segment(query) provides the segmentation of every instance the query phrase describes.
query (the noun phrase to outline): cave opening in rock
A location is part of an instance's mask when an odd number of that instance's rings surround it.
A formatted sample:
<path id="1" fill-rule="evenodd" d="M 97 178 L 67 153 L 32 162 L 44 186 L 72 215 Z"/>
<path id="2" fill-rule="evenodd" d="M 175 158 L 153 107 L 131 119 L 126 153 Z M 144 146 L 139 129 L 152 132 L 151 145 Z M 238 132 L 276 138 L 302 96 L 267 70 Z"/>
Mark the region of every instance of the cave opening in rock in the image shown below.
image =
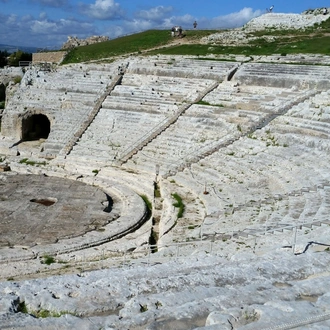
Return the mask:
<path id="1" fill-rule="evenodd" d="M 35 114 L 37 115 L 32 115 L 22 120 L 22 140 L 25 141 L 30 141 L 42 139 L 47 139 L 50 132 L 50 122 L 46 115 L 39 114 Z"/>

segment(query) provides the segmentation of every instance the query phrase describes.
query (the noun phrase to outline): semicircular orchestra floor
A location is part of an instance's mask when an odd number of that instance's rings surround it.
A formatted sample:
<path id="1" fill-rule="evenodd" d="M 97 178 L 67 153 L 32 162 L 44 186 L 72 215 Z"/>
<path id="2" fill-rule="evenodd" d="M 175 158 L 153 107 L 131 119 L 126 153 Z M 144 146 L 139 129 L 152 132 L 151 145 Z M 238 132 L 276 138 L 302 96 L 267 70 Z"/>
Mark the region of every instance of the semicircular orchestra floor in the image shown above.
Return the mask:
<path id="1" fill-rule="evenodd" d="M 105 193 L 95 187 L 80 182 L 62 178 L 50 177 L 42 175 L 28 175 L 2 174 L 0 177 L 0 247 L 5 247 L 19 245 L 32 246 L 36 244 L 46 244 L 53 243 L 62 238 L 68 238 L 80 236 L 89 231 L 96 230 L 111 221 L 109 213 L 104 212 L 107 208 L 107 199 Z"/>

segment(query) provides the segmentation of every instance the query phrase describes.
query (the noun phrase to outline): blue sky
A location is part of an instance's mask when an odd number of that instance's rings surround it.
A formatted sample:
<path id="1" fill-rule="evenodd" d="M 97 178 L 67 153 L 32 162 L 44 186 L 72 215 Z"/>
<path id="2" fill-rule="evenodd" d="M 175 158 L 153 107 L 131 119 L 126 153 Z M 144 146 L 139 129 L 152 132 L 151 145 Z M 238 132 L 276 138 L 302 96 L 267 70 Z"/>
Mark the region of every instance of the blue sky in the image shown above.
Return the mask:
<path id="1" fill-rule="evenodd" d="M 185 29 L 190 29 L 195 19 L 200 29 L 212 29 L 240 27 L 251 19 L 264 13 L 269 6 L 274 5 L 274 12 L 281 13 L 300 13 L 307 9 L 324 7 L 329 5 L 328 1 L 316 0 L 312 1 L 308 0 L 295 1 L 287 0 L 252 0 L 248 1 L 236 0 L 222 1 L 214 0 L 70 0 L 0 0 L 0 44 L 58 48 L 66 41 L 68 36 L 75 36 L 79 38 L 84 38 L 94 35 L 104 35 L 114 38 L 122 35 L 153 28 L 169 29 L 174 25 L 180 25 Z"/>

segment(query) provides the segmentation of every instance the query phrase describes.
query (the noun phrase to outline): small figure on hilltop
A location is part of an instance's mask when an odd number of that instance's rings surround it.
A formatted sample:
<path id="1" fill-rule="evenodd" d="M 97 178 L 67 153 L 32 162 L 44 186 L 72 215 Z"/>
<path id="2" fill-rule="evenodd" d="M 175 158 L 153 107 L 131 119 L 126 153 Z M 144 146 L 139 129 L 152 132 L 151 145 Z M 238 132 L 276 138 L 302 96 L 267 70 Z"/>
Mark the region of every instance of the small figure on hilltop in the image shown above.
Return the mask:
<path id="1" fill-rule="evenodd" d="M 273 11 L 274 7 L 274 5 L 270 6 L 272 7 L 266 9 L 267 11 L 267 12 L 271 13 Z"/>
<path id="2" fill-rule="evenodd" d="M 198 28 L 197 27 L 197 22 L 195 20 L 193 24 L 194 29 Z"/>
<path id="3" fill-rule="evenodd" d="M 171 33 L 172 37 L 176 36 L 182 38 L 183 36 L 182 31 L 183 31 L 181 26 L 173 26 L 171 30 Z"/>
<path id="4" fill-rule="evenodd" d="M 323 15 L 327 15 L 328 14 L 328 10 L 325 6 L 323 9 Z"/>

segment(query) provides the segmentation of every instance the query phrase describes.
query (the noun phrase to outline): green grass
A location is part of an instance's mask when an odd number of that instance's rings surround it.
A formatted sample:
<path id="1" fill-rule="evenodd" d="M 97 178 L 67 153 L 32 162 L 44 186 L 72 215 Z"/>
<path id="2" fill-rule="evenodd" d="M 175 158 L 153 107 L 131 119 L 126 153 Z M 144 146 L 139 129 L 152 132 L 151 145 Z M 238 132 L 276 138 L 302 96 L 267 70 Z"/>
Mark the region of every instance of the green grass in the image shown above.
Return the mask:
<path id="1" fill-rule="evenodd" d="M 22 78 L 23 77 L 17 76 L 14 78 L 14 83 L 17 84 L 19 84 L 21 82 Z"/>
<path id="2" fill-rule="evenodd" d="M 196 104 L 201 105 L 209 106 L 224 107 L 222 104 L 212 104 L 206 101 L 202 100 L 201 100 L 197 102 L 196 103 Z"/>
<path id="3" fill-rule="evenodd" d="M 70 51 L 62 64 L 75 63 L 106 58 L 133 53 L 139 53 L 147 49 L 155 47 L 159 47 L 168 43 L 171 39 L 171 32 L 167 30 L 150 30 L 143 32 L 118 38 L 104 42 L 86 46 L 78 47 Z"/>
<path id="4" fill-rule="evenodd" d="M 37 318 L 46 318 L 51 317 L 58 318 L 62 316 L 63 315 L 68 315 L 68 314 L 76 316 L 74 315 L 76 314 L 66 311 L 52 311 L 44 309 L 39 309 L 41 310 L 34 311 L 30 311 L 26 310 L 26 313 L 28 313 L 32 315 Z"/>
<path id="5" fill-rule="evenodd" d="M 41 162 L 31 161 L 27 159 L 29 158 L 23 158 L 25 159 L 21 159 L 19 162 L 20 164 L 24 164 L 34 166 L 43 166 L 47 164 L 45 161 Z"/>
<path id="6" fill-rule="evenodd" d="M 231 54 L 251 56 L 252 55 L 292 54 L 304 53 L 315 54 L 330 54 L 330 36 L 319 36 L 321 37 L 308 38 L 304 38 L 294 41 L 290 38 L 285 38 L 272 42 L 267 42 L 263 37 L 245 46 L 221 46 L 223 45 L 214 46 L 198 44 L 192 44 L 180 45 L 161 49 L 149 52 L 149 54 L 178 55 L 205 56 L 213 54 L 214 55 L 227 55 Z"/>
<path id="7" fill-rule="evenodd" d="M 140 196 L 144 201 L 149 211 L 152 211 L 152 203 L 151 203 L 146 195 L 140 195 Z"/>
<path id="8" fill-rule="evenodd" d="M 49 265 L 56 262 L 54 257 L 46 255 L 44 256 L 43 257 L 42 263 L 48 265 Z"/>
<path id="9" fill-rule="evenodd" d="M 78 47 L 70 51 L 64 59 L 63 64 L 74 63 L 78 63 L 93 60 L 98 60 L 123 55 L 134 54 L 138 54 L 146 50 L 153 48 L 160 48 L 165 45 L 174 40 L 169 30 L 150 30 L 138 33 L 91 45 Z M 197 41 L 201 38 L 216 32 L 216 30 L 196 30 L 192 31 L 186 31 L 185 40 Z"/>
<path id="10" fill-rule="evenodd" d="M 59 312 L 42 309 L 35 311 L 29 311 L 25 303 L 25 301 L 21 301 L 23 302 L 19 302 L 18 308 L 18 312 L 25 313 L 23 314 L 28 314 L 32 315 L 37 318 L 57 317 L 60 317 L 67 314 L 73 315 L 75 314 L 67 311 L 59 311 Z"/>
<path id="11" fill-rule="evenodd" d="M 187 30 L 182 41 L 172 38 L 170 30 L 150 30 L 118 38 L 104 42 L 86 46 L 77 47 L 70 51 L 62 64 L 72 63 L 87 62 L 92 60 L 113 61 L 115 56 L 144 54 L 147 55 L 180 55 L 195 56 L 203 59 L 210 55 L 243 55 L 250 56 L 254 55 L 291 54 L 301 53 L 312 54 L 330 54 L 330 18 L 328 20 L 319 25 L 297 30 L 289 29 L 279 29 L 271 28 L 250 33 L 250 37 L 251 35 L 259 38 L 246 45 L 236 46 L 237 45 L 226 46 L 219 44 L 201 44 L 200 38 L 213 34 L 223 32 L 220 30 Z M 276 40 L 268 41 L 268 36 L 275 36 Z M 175 40 L 179 42 L 175 45 L 169 46 Z"/>
<path id="12" fill-rule="evenodd" d="M 172 194 L 172 196 L 176 201 L 176 203 L 173 203 L 173 206 L 179 209 L 178 210 L 177 218 L 182 218 L 184 211 L 185 207 L 183 203 L 182 199 L 177 193 L 173 193 L 175 194 Z"/>

